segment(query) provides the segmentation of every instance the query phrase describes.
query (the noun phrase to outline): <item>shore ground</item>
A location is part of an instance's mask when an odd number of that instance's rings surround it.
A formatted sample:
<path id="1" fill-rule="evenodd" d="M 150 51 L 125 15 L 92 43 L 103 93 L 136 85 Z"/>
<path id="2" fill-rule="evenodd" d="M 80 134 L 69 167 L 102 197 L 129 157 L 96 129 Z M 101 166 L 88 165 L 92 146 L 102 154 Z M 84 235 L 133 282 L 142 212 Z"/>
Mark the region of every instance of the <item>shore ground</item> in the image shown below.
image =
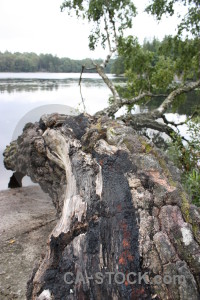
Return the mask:
<path id="1" fill-rule="evenodd" d="M 18 299 L 22 300 L 26 299 L 26 284 L 32 272 L 34 266 L 39 260 L 44 252 L 48 236 L 56 223 L 56 211 L 49 196 L 42 191 L 39 186 L 28 186 L 30 187 L 19 188 L 0 191 L 0 300 L 7 300 Z"/>

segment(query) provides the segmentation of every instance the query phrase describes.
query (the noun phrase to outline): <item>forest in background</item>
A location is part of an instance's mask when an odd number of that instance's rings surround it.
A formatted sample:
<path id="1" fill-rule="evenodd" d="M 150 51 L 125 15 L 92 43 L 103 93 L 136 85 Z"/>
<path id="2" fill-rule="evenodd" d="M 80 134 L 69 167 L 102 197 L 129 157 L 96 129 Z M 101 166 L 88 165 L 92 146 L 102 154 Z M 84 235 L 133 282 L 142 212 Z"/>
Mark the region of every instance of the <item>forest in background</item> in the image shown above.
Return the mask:
<path id="1" fill-rule="evenodd" d="M 76 60 L 65 57 L 61 58 L 51 54 L 37 54 L 32 52 L 30 53 L 27 52 L 23 53 L 18 52 L 12 53 L 8 51 L 4 53 L 0 52 L 0 72 L 40 72 L 73 73 L 80 73 L 83 65 L 87 66 L 87 72 L 92 73 L 96 72 L 92 64 L 92 59 L 88 58 L 80 60 Z M 150 41 L 145 39 L 141 47 L 142 51 L 148 51 L 152 53 L 156 53 L 155 60 L 160 54 L 161 48 L 165 47 L 170 38 L 171 37 L 167 36 L 161 41 L 155 38 Z M 123 55 L 119 55 L 116 59 L 110 59 L 105 68 L 105 73 L 110 73 L 118 75 L 122 75 L 126 72 L 127 66 L 125 67 Z M 100 64 L 103 62 L 103 59 L 94 60 L 95 63 Z M 153 66 L 156 61 L 152 61 Z M 89 67 L 92 70 L 88 70 Z"/>
<path id="2" fill-rule="evenodd" d="M 68 58 L 60 58 L 51 54 L 41 54 L 39 55 L 35 53 L 21 53 L 17 52 L 13 53 L 7 51 L 3 53 L 0 51 L 0 72 L 47 72 L 76 73 L 80 73 L 83 65 L 92 66 L 92 61 L 88 58 L 80 60 L 75 60 Z M 113 59 L 106 65 L 106 73 L 111 73 L 111 68 L 113 63 Z M 97 63 L 101 63 L 104 60 L 99 59 L 94 61 Z M 88 72 L 95 72 L 95 70 L 88 70 Z"/>

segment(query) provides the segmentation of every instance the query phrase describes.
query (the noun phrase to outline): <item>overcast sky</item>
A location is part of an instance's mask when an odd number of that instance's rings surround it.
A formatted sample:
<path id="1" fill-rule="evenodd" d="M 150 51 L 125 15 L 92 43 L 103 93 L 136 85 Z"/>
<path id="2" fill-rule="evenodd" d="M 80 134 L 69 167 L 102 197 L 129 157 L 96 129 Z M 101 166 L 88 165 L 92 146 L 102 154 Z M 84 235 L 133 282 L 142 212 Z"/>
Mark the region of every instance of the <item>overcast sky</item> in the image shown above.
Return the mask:
<path id="1" fill-rule="evenodd" d="M 89 26 L 81 21 L 67 15 L 67 12 L 60 12 L 60 6 L 63 0 L 0 0 L 0 51 L 3 52 L 7 50 L 11 52 L 34 52 L 38 54 L 43 53 L 50 53 L 62 57 L 69 57 L 75 59 L 90 57 L 93 58 L 104 58 L 106 54 L 100 47 L 94 52 L 89 51 L 88 44 Z M 174 34 L 176 25 L 176 18 L 170 18 L 165 20 L 158 24 L 153 17 L 149 16 L 145 13 L 141 13 L 147 0 L 137 0 L 133 2 L 139 7 L 139 14 L 134 21 L 134 26 L 130 33 L 137 35 L 141 44 L 145 37 L 149 39 L 156 37 L 162 39 L 165 34 Z"/>

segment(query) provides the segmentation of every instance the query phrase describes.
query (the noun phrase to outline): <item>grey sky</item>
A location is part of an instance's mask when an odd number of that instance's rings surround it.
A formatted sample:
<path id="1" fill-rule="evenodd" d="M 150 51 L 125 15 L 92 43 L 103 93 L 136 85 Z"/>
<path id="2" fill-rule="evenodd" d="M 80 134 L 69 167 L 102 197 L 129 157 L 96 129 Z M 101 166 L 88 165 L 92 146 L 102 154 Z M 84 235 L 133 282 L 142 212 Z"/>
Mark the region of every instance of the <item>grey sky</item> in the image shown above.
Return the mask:
<path id="1" fill-rule="evenodd" d="M 107 54 L 99 47 L 95 52 L 89 51 L 88 44 L 89 26 L 82 21 L 68 16 L 66 12 L 60 13 L 60 6 L 63 0 L 0 0 L 0 51 L 3 52 L 7 50 L 13 52 L 24 52 L 51 53 L 60 57 L 68 57 L 76 59 L 88 57 L 96 58 L 103 57 Z M 134 21 L 134 26 L 130 33 L 137 36 L 142 43 L 145 37 L 150 38 L 154 36 L 161 38 L 166 34 L 173 34 L 176 26 L 176 18 L 166 19 L 159 24 L 155 21 L 153 17 L 149 16 L 145 13 L 141 13 Z M 133 2 L 139 7 L 139 12 L 143 11 L 144 4 L 148 1 L 137 0 Z"/>

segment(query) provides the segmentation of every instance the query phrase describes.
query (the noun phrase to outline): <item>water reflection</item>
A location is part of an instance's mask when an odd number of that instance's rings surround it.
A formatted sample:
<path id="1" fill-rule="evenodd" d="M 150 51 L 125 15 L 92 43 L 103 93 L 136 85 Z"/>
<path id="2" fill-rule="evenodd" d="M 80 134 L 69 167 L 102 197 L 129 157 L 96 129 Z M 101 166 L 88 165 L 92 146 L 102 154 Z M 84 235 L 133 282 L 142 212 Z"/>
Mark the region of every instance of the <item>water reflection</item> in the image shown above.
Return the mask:
<path id="1" fill-rule="evenodd" d="M 78 79 L 57 79 L 53 80 L 49 79 L 27 80 L 19 79 L 10 79 L 8 80 L 0 80 L 0 93 L 4 93 L 5 92 L 9 93 L 22 92 L 28 92 L 45 91 L 43 90 L 50 91 L 57 90 L 60 88 L 65 88 L 70 87 L 74 85 L 78 86 Z M 94 86 L 102 86 L 105 84 L 99 79 L 86 79 L 81 82 L 87 87 Z"/>
<path id="2" fill-rule="evenodd" d="M 68 74 L 62 73 L 14 73 L 16 74 L 11 73 L 0 73 L 0 93 L 5 93 L 25 92 L 48 91 L 52 91 L 57 90 L 60 88 L 65 88 L 74 86 L 78 86 L 80 74 L 76 73 L 70 73 Z M 85 73 L 87 74 L 83 74 L 82 84 L 87 87 L 101 87 L 105 86 L 105 84 L 98 74 L 91 74 Z M 112 78 L 113 82 L 118 83 L 125 80 L 121 77 L 116 77 L 110 74 L 107 77 Z"/>

